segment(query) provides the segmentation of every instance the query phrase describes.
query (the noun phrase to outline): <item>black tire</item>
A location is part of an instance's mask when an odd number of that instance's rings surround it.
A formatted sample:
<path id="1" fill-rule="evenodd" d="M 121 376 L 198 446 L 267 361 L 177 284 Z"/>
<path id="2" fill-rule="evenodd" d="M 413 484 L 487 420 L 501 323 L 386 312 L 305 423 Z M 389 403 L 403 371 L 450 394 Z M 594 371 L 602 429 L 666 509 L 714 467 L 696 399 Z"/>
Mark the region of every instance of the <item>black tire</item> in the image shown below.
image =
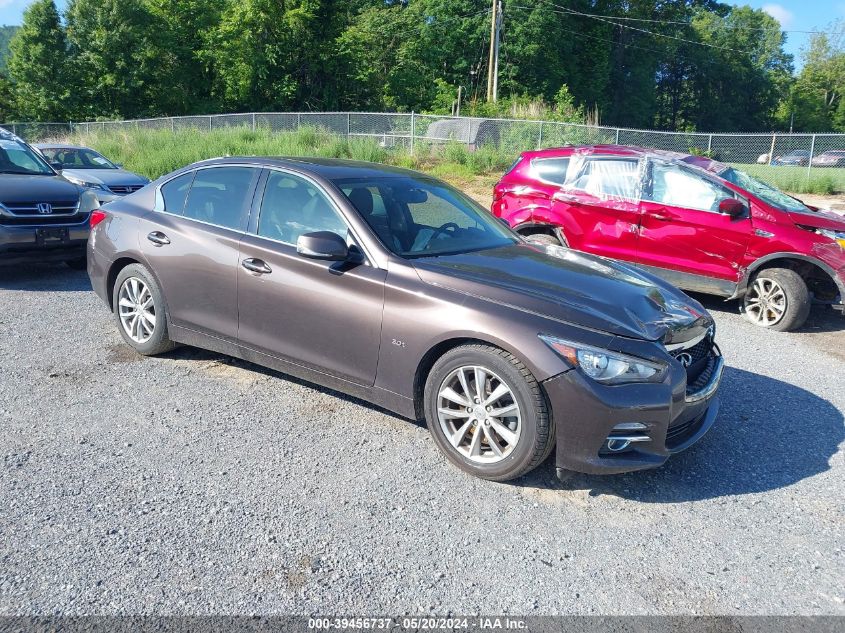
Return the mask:
<path id="1" fill-rule="evenodd" d="M 747 320 L 756 325 L 775 331 L 783 332 L 798 329 L 805 323 L 809 315 L 811 307 L 811 299 L 809 290 L 806 283 L 800 275 L 791 269 L 781 268 L 769 268 L 758 272 L 751 280 L 742 304 L 742 311 Z M 773 295 L 779 297 L 781 293 L 783 297 L 783 302 L 777 301 L 782 314 L 776 321 L 772 317 L 773 312 L 769 311 L 766 316 L 761 316 L 765 311 L 765 302 L 762 309 L 759 300 L 760 288 L 776 287 L 782 292 Z"/>
<path id="2" fill-rule="evenodd" d="M 74 270 L 87 270 L 87 259 L 86 255 L 81 257 L 68 260 L 65 260 L 65 265 Z"/>
<path id="3" fill-rule="evenodd" d="M 481 478 L 494 481 L 505 481 L 517 478 L 531 471 L 547 458 L 555 444 L 548 407 L 540 385 L 525 365 L 512 354 L 492 346 L 478 344 L 458 347 L 447 352 L 434 364 L 427 378 L 424 393 L 425 414 L 429 430 L 437 446 L 451 462 L 463 471 Z M 510 389 L 513 401 L 518 405 L 520 414 L 520 435 L 510 452 L 495 463 L 479 463 L 471 460 L 452 445 L 441 425 L 438 414 L 440 391 L 446 380 L 458 369 L 466 366 L 479 366 L 494 374 Z"/>
<path id="4" fill-rule="evenodd" d="M 131 264 L 122 269 L 117 276 L 113 289 L 113 296 L 112 307 L 115 321 L 124 340 L 139 354 L 151 356 L 161 354 L 172 350 L 177 346 L 169 339 L 165 303 L 160 289 L 154 277 L 145 267 L 139 264 Z M 141 342 L 132 339 L 121 321 L 119 305 L 121 287 L 129 278 L 136 278 L 141 280 L 149 290 L 153 302 L 155 313 L 155 325 L 149 339 Z"/>
<path id="5" fill-rule="evenodd" d="M 560 240 L 556 237 L 552 235 L 545 233 L 536 233 L 534 234 L 530 234 L 525 236 L 527 240 L 549 245 L 560 246 L 562 245 Z"/>

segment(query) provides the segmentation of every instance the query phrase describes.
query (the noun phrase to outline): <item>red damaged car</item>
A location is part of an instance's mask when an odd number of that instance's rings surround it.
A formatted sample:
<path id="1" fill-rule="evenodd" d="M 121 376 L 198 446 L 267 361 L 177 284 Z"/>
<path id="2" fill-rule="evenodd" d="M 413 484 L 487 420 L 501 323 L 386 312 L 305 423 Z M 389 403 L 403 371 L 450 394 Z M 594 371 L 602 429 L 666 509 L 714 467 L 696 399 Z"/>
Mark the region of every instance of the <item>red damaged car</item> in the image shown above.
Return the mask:
<path id="1" fill-rule="evenodd" d="M 845 216 L 839 212 L 818 210 L 728 165 L 702 157 L 635 147 L 607 145 L 549 149 L 523 153 L 494 189 L 493 214 L 530 239 L 555 244 L 635 264 L 686 290 L 740 299 L 742 312 L 752 323 L 778 331 L 794 330 L 804 324 L 813 303 L 827 304 L 845 313 Z"/>

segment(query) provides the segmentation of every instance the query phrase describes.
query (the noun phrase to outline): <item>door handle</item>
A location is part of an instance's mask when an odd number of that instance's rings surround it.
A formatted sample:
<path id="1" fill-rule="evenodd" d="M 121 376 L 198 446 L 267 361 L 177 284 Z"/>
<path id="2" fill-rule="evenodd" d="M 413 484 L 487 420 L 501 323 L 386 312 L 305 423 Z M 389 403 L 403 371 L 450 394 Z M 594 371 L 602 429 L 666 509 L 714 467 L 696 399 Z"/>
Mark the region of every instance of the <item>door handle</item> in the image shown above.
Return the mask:
<path id="1" fill-rule="evenodd" d="M 167 245 L 171 243 L 170 239 L 163 233 L 159 231 L 154 231 L 149 233 L 147 237 L 148 240 L 157 246 L 162 246 Z"/>
<path id="2" fill-rule="evenodd" d="M 268 274 L 272 272 L 272 270 L 263 260 L 254 258 L 247 258 L 241 262 L 242 267 L 247 270 L 259 274 Z"/>
<path id="3" fill-rule="evenodd" d="M 659 213 L 655 213 L 650 216 L 655 220 L 663 222 L 668 222 L 676 220 L 671 216 Z"/>

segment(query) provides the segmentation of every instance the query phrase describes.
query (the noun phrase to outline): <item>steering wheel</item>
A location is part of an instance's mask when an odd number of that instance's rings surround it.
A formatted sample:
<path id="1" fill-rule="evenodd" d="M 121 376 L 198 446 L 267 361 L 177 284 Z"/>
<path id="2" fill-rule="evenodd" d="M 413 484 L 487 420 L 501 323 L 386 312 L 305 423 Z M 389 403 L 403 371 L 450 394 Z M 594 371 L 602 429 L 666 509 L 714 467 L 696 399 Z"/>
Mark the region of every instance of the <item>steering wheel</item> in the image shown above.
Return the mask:
<path id="1" fill-rule="evenodd" d="M 434 240 L 441 234 L 445 233 L 447 230 L 452 229 L 453 233 L 461 229 L 456 223 L 452 222 L 447 222 L 435 230 L 428 239 L 424 245 L 421 250 L 427 250 Z"/>

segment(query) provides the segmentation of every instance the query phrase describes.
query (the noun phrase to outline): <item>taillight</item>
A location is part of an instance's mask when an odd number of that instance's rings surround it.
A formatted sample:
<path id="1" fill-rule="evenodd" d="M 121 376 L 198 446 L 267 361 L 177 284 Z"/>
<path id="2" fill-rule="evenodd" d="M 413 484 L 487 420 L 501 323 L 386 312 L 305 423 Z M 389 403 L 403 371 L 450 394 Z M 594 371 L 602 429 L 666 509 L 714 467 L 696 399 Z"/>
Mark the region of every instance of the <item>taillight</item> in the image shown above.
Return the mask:
<path id="1" fill-rule="evenodd" d="M 91 212 L 89 221 L 89 225 L 92 230 L 95 227 L 101 222 L 106 219 L 107 213 L 101 210 L 95 210 Z"/>

